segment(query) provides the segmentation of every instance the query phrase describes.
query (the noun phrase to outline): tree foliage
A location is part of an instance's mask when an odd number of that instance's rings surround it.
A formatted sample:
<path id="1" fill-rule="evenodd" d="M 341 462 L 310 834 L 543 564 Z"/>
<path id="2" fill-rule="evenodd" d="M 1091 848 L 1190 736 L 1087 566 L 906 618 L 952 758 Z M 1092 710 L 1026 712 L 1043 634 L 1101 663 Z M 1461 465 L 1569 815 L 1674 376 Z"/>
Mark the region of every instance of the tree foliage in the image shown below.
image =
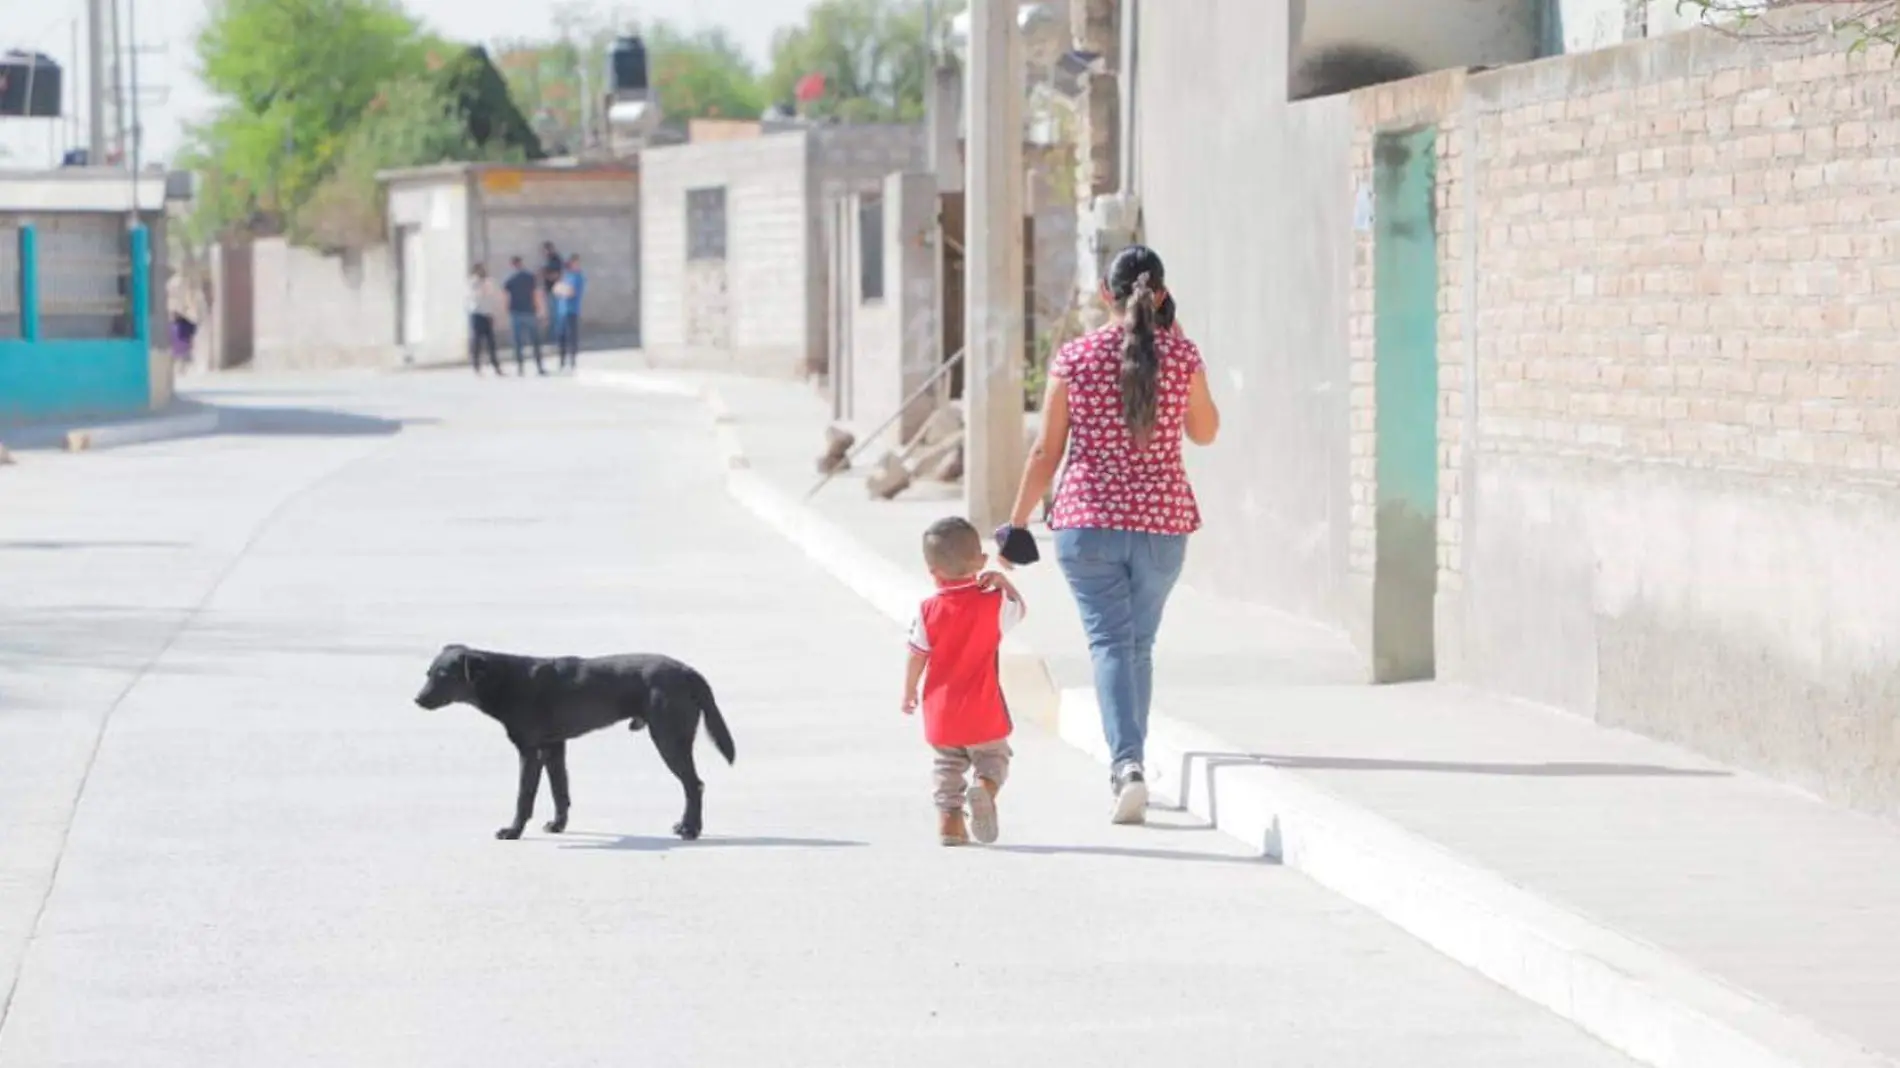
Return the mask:
<path id="1" fill-rule="evenodd" d="M 393 0 L 217 0 L 196 44 L 201 78 L 223 103 L 210 121 L 191 130 L 189 146 L 179 162 L 202 176 L 191 231 L 201 240 L 234 230 L 289 233 L 294 237 L 328 243 L 346 234 L 362 240 L 380 217 L 373 173 L 378 169 L 463 159 L 531 157 L 539 153 L 533 134 L 484 52 L 434 39 Z"/>
<path id="2" fill-rule="evenodd" d="M 826 88 L 823 97 L 800 110 L 813 117 L 855 121 L 914 121 L 922 117 L 929 74 L 925 3 L 921 0 L 822 0 L 812 8 L 806 24 L 781 30 L 774 43 L 771 65 L 765 79 L 765 90 L 772 102 L 791 107 L 798 82 L 810 74 L 823 75 Z M 957 5 L 939 2 L 934 9 L 945 14 Z"/>
<path id="3" fill-rule="evenodd" d="M 678 122 L 693 118 L 758 118 L 765 107 L 765 95 L 754 66 L 727 32 L 718 28 L 686 32 L 666 23 L 654 23 L 644 34 L 649 56 L 650 83 L 657 89 L 665 120 Z"/>
<path id="4" fill-rule="evenodd" d="M 526 120 L 508 97 L 500 75 L 481 48 L 463 49 L 425 75 L 409 77 L 389 84 L 372 102 L 350 132 L 332 174 L 316 188 L 291 221 L 291 235 L 300 242 L 326 248 L 361 248 L 384 239 L 383 193 L 376 175 L 392 169 L 450 162 L 505 162 L 538 158 L 541 149 Z"/>
<path id="5" fill-rule="evenodd" d="M 603 99 L 607 90 L 607 57 L 613 39 L 621 33 L 638 33 L 648 49 L 650 83 L 658 92 L 665 121 L 680 123 L 693 118 L 758 118 L 766 102 L 754 64 L 726 31 L 716 28 L 689 31 L 667 22 L 620 25 L 593 15 L 588 9 L 569 9 L 564 12 L 564 38 L 546 42 L 515 42 L 501 51 L 499 61 L 512 91 L 550 141 L 573 151 L 583 145 L 584 98 L 591 94 Z"/>
<path id="6" fill-rule="evenodd" d="M 1900 51 L 1900 0 L 1677 0 L 1678 11 L 1696 14 L 1703 21 L 1721 31 L 1744 38 L 1793 44 L 1825 36 L 1843 40 L 1852 51 L 1876 45 Z"/>

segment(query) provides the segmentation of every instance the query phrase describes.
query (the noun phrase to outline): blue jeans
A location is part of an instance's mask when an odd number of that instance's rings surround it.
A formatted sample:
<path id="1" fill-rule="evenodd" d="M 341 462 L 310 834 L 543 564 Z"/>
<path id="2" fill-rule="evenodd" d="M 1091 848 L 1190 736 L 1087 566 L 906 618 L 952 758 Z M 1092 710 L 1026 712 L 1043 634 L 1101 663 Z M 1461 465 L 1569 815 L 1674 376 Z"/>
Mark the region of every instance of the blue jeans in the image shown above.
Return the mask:
<path id="1" fill-rule="evenodd" d="M 511 312 L 510 319 L 513 346 L 518 372 L 524 371 L 525 365 L 523 343 L 524 339 L 531 341 L 538 371 L 543 369 L 542 345 L 537 317 L 532 313 Z"/>
<path id="2" fill-rule="evenodd" d="M 1183 569 L 1188 539 L 1186 535 L 1164 535 L 1095 528 L 1056 531 L 1056 558 L 1077 602 L 1089 642 L 1099 705 L 1114 767 L 1143 760 L 1153 688 L 1153 648 L 1168 598 Z"/>

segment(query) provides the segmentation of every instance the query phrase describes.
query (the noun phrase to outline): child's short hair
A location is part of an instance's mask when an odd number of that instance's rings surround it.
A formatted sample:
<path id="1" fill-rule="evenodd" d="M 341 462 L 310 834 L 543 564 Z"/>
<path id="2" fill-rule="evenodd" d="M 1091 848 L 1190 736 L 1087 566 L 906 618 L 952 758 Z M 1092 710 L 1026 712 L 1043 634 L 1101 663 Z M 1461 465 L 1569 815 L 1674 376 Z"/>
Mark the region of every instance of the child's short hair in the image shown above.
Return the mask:
<path id="1" fill-rule="evenodd" d="M 936 521 L 926 531 L 923 537 L 923 551 L 926 564 L 932 571 L 951 576 L 968 576 L 980 571 L 985 559 L 981 535 L 971 523 L 961 517 L 952 516 Z"/>

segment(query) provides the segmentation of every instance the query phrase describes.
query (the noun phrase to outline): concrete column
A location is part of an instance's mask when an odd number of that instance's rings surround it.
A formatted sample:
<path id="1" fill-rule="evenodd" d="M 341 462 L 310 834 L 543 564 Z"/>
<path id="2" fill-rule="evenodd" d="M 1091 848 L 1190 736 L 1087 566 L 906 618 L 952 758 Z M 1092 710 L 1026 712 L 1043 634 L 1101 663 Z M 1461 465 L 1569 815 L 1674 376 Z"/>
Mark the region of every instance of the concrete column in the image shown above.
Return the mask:
<path id="1" fill-rule="evenodd" d="M 974 0 L 970 9 L 969 67 L 966 78 L 968 135 L 967 146 L 966 346 L 965 395 L 967 430 L 965 489 L 968 517 L 984 532 L 1006 520 L 1019 482 L 1024 454 L 1024 208 L 1023 125 L 1024 69 L 1017 0 Z"/>
<path id="2" fill-rule="evenodd" d="M 950 62 L 940 62 L 932 72 L 926 110 L 927 168 L 940 191 L 947 192 L 961 191 L 963 184 L 963 162 L 960 156 L 960 119 L 963 100 L 958 71 Z"/>

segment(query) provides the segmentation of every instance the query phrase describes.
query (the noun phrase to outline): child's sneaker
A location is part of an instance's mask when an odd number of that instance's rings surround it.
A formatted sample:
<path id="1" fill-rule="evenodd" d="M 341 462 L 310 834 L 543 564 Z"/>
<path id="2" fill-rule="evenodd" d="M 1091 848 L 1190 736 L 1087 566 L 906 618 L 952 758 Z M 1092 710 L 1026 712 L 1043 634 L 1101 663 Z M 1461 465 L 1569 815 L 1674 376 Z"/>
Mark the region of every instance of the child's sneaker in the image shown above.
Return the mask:
<path id="1" fill-rule="evenodd" d="M 969 788 L 966 798 L 970 814 L 970 827 L 972 836 L 976 842 L 987 845 L 995 842 L 999 834 L 998 815 L 995 800 L 996 787 L 987 780 L 978 778 L 975 784 Z"/>
<path id="2" fill-rule="evenodd" d="M 940 841 L 943 846 L 950 847 L 967 845 L 969 840 L 963 811 L 942 812 L 940 823 Z"/>

